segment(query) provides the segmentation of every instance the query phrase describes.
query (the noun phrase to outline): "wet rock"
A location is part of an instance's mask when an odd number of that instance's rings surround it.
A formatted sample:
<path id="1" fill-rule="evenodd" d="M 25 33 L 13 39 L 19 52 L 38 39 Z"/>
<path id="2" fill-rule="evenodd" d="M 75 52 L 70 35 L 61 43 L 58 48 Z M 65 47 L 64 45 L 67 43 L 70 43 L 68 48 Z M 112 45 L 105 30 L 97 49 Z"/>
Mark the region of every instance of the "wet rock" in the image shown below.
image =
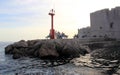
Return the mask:
<path id="1" fill-rule="evenodd" d="M 92 61 L 92 57 L 90 57 L 90 54 L 86 54 L 85 56 L 80 56 L 79 58 L 75 58 L 71 60 L 71 63 L 75 64 L 77 66 L 86 66 L 93 67 Z"/>
<path id="2" fill-rule="evenodd" d="M 13 59 L 17 59 L 21 57 L 21 55 L 16 53 L 14 54 L 13 55 Z"/>
<path id="3" fill-rule="evenodd" d="M 111 47 L 109 48 L 103 48 L 95 50 L 92 52 L 91 51 L 91 56 L 95 58 L 101 58 L 111 60 L 120 60 L 120 47 Z"/>
<path id="4" fill-rule="evenodd" d="M 98 63 L 102 65 L 108 66 L 110 64 L 110 60 L 102 59 L 95 59 L 91 61 L 97 63 Z"/>
<path id="5" fill-rule="evenodd" d="M 119 64 L 120 64 L 119 60 L 111 60 L 101 59 L 103 58 L 100 59 L 96 58 L 98 59 L 94 59 L 94 58 L 89 55 L 91 54 L 87 54 L 87 55 L 79 57 L 80 58 L 73 58 L 75 59 L 71 60 L 71 63 L 75 64 L 77 66 L 85 66 L 93 68 L 99 68 L 103 69 L 105 73 L 112 75 L 114 73 L 116 73 L 119 68 Z"/>
<path id="6" fill-rule="evenodd" d="M 7 45 L 9 46 L 5 47 L 5 54 L 12 54 L 13 48 L 13 46 L 11 45 Z"/>

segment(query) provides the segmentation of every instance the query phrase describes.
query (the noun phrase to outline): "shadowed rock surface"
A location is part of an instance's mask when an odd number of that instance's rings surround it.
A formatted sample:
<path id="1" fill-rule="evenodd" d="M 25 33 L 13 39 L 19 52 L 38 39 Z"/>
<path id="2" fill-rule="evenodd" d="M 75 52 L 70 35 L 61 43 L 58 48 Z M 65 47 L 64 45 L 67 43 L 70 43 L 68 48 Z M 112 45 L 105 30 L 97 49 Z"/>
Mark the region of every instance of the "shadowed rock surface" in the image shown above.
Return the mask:
<path id="1" fill-rule="evenodd" d="M 21 57 L 26 56 L 30 57 L 29 56 L 41 58 L 54 59 L 58 59 L 58 58 L 62 59 L 67 58 L 72 58 L 77 57 L 81 54 L 82 55 L 86 55 L 84 54 L 88 53 L 88 51 L 82 48 L 81 49 L 81 45 L 79 41 L 80 40 L 75 39 L 77 40 L 73 39 L 75 40 L 69 39 L 59 39 L 55 40 L 31 40 L 25 41 L 23 40 L 19 41 L 7 46 L 6 48 L 5 46 L 5 54 L 12 54 L 14 59 L 20 58 Z"/>
<path id="2" fill-rule="evenodd" d="M 39 58 L 46 59 L 50 60 L 52 66 L 57 65 L 55 64 L 59 65 L 64 63 L 64 64 L 69 62 L 72 58 L 75 58 L 71 61 L 75 63 L 75 65 L 86 66 L 94 68 L 99 68 L 106 69 L 105 72 L 110 74 L 111 75 L 114 73 L 116 73 L 119 67 L 120 63 L 120 41 L 101 41 L 97 42 L 87 41 L 81 41 L 78 39 L 57 39 L 55 40 L 30 40 L 26 41 L 22 40 L 9 45 L 6 47 L 5 48 L 5 54 L 12 54 L 14 59 L 17 59 L 23 57 L 34 57 Z M 78 58 L 76 59 L 76 57 L 80 57 Z M 49 62 L 45 62 L 47 63 Z M 46 65 L 48 64 L 44 64 Z M 57 60 L 58 59 L 60 60 Z M 68 59 L 70 60 L 67 60 Z"/>
<path id="3" fill-rule="evenodd" d="M 9 45 L 6 47 L 5 48 L 5 54 L 12 54 L 14 59 L 16 59 L 24 56 L 27 57 L 25 56 L 31 57 L 46 58 L 50 59 L 67 58 L 73 58 L 81 56 L 79 55 L 84 55 L 88 53 L 90 53 L 91 56 L 96 59 L 97 58 L 101 58 L 111 60 L 119 60 L 120 58 L 120 42 L 118 41 L 109 41 L 93 42 L 82 42 L 78 39 L 56 39 L 54 40 L 30 40 L 26 41 L 22 40 Z"/>
<path id="4" fill-rule="evenodd" d="M 112 42 L 114 41 L 111 42 L 103 43 L 103 46 L 97 49 L 95 49 L 91 52 L 91 56 L 95 58 L 96 59 L 101 58 L 109 60 L 120 60 L 120 42 L 116 41 Z"/>
<path id="5" fill-rule="evenodd" d="M 91 42 L 83 44 L 87 47 L 84 49 L 88 50 L 87 49 L 91 51 L 88 55 L 86 54 L 85 56 L 81 56 L 78 58 L 73 59 L 71 62 L 73 62 L 75 65 L 80 66 L 86 66 L 94 68 L 100 68 L 102 69 L 104 73 L 111 75 L 114 75 L 116 73 L 118 75 L 116 72 L 119 70 L 120 66 L 120 42 L 118 41 L 103 41 L 99 42 Z"/>

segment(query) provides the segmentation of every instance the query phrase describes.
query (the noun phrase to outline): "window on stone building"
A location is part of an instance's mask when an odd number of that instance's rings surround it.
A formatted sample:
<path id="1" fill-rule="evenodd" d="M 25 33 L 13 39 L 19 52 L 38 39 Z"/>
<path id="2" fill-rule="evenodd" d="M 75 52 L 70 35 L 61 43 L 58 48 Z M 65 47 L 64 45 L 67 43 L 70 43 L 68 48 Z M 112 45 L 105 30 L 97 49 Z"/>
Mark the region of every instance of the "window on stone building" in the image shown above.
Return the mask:
<path id="1" fill-rule="evenodd" d="M 113 24 L 115 23 L 111 22 L 110 24 L 110 28 L 113 28 Z"/>
<path id="2" fill-rule="evenodd" d="M 84 38 L 84 36 L 81 37 Z"/>
<path id="3" fill-rule="evenodd" d="M 98 37 L 95 35 L 93 35 L 93 37 Z"/>
<path id="4" fill-rule="evenodd" d="M 102 29 L 102 27 L 99 28 Z"/>
<path id="5" fill-rule="evenodd" d="M 88 37 L 87 36 L 87 35 L 83 35 L 82 38 Z"/>

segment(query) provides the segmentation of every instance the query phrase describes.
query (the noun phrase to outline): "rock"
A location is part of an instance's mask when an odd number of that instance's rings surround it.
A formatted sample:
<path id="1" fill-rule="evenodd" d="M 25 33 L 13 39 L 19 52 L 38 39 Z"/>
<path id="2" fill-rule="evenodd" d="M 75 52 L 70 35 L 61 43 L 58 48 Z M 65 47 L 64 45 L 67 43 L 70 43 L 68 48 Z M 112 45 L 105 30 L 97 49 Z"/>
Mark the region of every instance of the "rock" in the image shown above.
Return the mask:
<path id="1" fill-rule="evenodd" d="M 103 65 L 108 66 L 110 62 L 110 60 L 102 59 L 94 59 L 94 61 L 92 61 Z"/>
<path id="2" fill-rule="evenodd" d="M 40 49 L 41 47 L 44 43 L 43 41 L 39 41 L 37 42 L 31 47 L 35 50 L 36 49 Z"/>
<path id="3" fill-rule="evenodd" d="M 21 54 L 22 56 L 23 52 L 16 48 L 13 49 L 13 54 Z"/>
<path id="4" fill-rule="evenodd" d="M 70 57 L 73 57 L 73 56 L 79 56 L 78 53 L 77 54 L 75 48 L 73 46 L 71 46 L 71 43 L 66 43 L 65 46 L 63 47 L 63 50 L 62 50 L 62 55 L 66 56 L 66 57 L 68 56 L 69 57 L 70 56 Z M 73 53 L 74 55 L 72 55 Z M 75 53 L 76 53 L 76 54 Z"/>
<path id="5" fill-rule="evenodd" d="M 40 51 L 36 50 L 33 55 L 36 57 L 39 57 L 39 52 Z"/>
<path id="6" fill-rule="evenodd" d="M 90 57 L 90 54 L 86 54 L 85 56 L 80 56 L 79 58 L 75 58 L 70 61 L 77 66 L 86 66 L 93 67 L 92 61 L 92 57 Z"/>
<path id="7" fill-rule="evenodd" d="M 27 42 L 28 46 L 32 46 L 37 42 L 33 40 L 32 40 L 28 40 Z"/>
<path id="8" fill-rule="evenodd" d="M 119 75 L 119 73 L 113 73 L 115 74 L 111 74 L 114 75 Z"/>
<path id="9" fill-rule="evenodd" d="M 13 55 L 13 59 L 17 59 L 23 57 L 23 56 L 32 57 L 43 58 L 47 59 L 51 61 L 51 64 L 46 64 L 45 66 L 55 65 L 60 64 L 58 65 L 63 64 L 67 62 L 67 63 L 72 59 L 72 63 L 73 63 L 78 66 L 86 66 L 94 68 L 98 67 L 100 68 L 104 68 L 109 69 L 105 71 L 109 72 L 112 71 L 116 72 L 119 66 L 120 56 L 120 43 L 118 42 L 110 43 L 112 42 L 107 43 L 107 42 L 98 43 L 94 42 L 90 43 L 81 43 L 78 38 L 78 40 L 70 39 L 56 39 L 54 40 L 32 40 L 26 41 L 22 40 L 14 43 L 5 47 L 5 54 L 11 54 Z M 54 63 L 53 61 L 55 60 L 57 61 Z M 56 59 L 60 59 L 59 60 L 58 62 Z M 78 58 L 75 57 L 80 57 Z M 75 59 L 74 59 L 73 58 L 77 58 Z M 91 54 L 88 54 L 89 53 Z"/>
<path id="10" fill-rule="evenodd" d="M 49 42 L 45 42 L 47 43 L 43 44 L 39 50 L 39 54 L 38 52 L 39 56 L 40 57 L 42 58 L 43 57 L 48 57 L 49 58 L 54 57 L 58 57 L 59 55 L 56 50 L 55 47 L 55 45 Z"/>
<path id="11" fill-rule="evenodd" d="M 79 57 L 80 53 L 81 55 L 85 55 L 87 52 L 88 54 L 87 50 L 81 48 L 80 43 L 72 40 L 70 41 L 65 43 L 65 44 L 62 50 L 61 51 L 62 56 L 69 57 L 73 57 L 71 58 L 78 57 Z"/>
<path id="12" fill-rule="evenodd" d="M 79 40 L 75 40 L 75 41 L 71 39 L 57 39 L 55 40 L 31 40 L 25 41 L 23 40 L 19 41 L 7 46 L 5 49 L 5 53 L 8 54 L 12 53 L 15 54 L 16 54 L 16 53 L 21 55 L 22 56 L 26 56 L 41 57 L 39 58 L 43 57 L 41 58 L 45 57 L 50 58 L 48 57 L 52 58 L 54 57 L 54 58 L 56 57 L 61 58 L 65 60 L 67 58 L 73 58 L 79 56 L 80 54 L 85 55 L 87 53 L 88 53 L 86 49 L 80 47 L 82 46 L 79 44 Z"/>
<path id="13" fill-rule="evenodd" d="M 26 41 L 28 45 L 29 46 L 33 46 L 39 43 L 42 43 L 47 40 L 29 40 L 27 41 Z"/>
<path id="14" fill-rule="evenodd" d="M 17 54 L 13 54 L 13 59 L 17 59 L 21 57 L 21 55 L 16 53 Z"/>
<path id="15" fill-rule="evenodd" d="M 89 45 L 80 45 L 81 49 L 85 50 L 85 52 L 86 50 L 88 54 L 89 53 L 93 51 L 87 46 Z"/>
<path id="16" fill-rule="evenodd" d="M 93 43 L 81 43 L 79 39 L 55 39 L 51 40 L 52 39 L 48 40 L 32 40 L 26 41 L 22 40 L 14 43 L 5 47 L 5 53 L 8 54 L 20 54 L 22 56 L 30 56 L 42 58 L 45 57 L 50 58 L 48 57 L 52 58 L 55 57 L 63 59 L 72 58 L 79 57 L 80 55 L 84 55 L 83 56 L 88 53 L 90 53 L 93 58 L 97 58 L 110 59 L 115 60 L 120 59 L 120 53 L 119 48 L 120 50 L 120 46 L 119 42 L 115 43 L 110 44 L 112 43 L 111 42 L 107 43 L 105 42 L 104 44 L 103 42 L 101 43 L 91 42 Z M 91 50 L 92 49 L 94 50 Z"/>
<path id="17" fill-rule="evenodd" d="M 90 43 L 92 44 L 88 44 L 88 46 L 90 49 L 91 50 L 100 49 L 98 48 L 103 48 L 104 44 L 102 43 Z"/>
<path id="18" fill-rule="evenodd" d="M 95 50 L 92 52 L 91 51 L 91 56 L 95 58 L 95 59 L 100 58 L 106 59 L 109 60 L 120 60 L 120 47 L 111 47 L 109 48 L 103 48 Z"/>
<path id="19" fill-rule="evenodd" d="M 27 41 L 26 43 L 24 40 L 22 40 L 13 44 L 13 47 L 19 48 L 24 47 L 28 47 Z"/>
<path id="20" fill-rule="evenodd" d="M 114 61 L 110 61 L 110 63 L 114 63 L 119 64 L 120 62 L 119 60 L 112 60 Z"/>
<path id="21" fill-rule="evenodd" d="M 23 53 L 17 49 L 15 48 L 14 47 L 13 54 L 13 59 L 17 59 L 21 57 Z"/>
<path id="22" fill-rule="evenodd" d="M 13 46 L 11 45 L 7 45 L 9 46 L 5 47 L 5 54 L 12 54 Z"/>
<path id="23" fill-rule="evenodd" d="M 36 50 L 32 48 L 31 49 L 27 49 L 27 51 L 25 53 L 30 56 L 33 56 Z"/>

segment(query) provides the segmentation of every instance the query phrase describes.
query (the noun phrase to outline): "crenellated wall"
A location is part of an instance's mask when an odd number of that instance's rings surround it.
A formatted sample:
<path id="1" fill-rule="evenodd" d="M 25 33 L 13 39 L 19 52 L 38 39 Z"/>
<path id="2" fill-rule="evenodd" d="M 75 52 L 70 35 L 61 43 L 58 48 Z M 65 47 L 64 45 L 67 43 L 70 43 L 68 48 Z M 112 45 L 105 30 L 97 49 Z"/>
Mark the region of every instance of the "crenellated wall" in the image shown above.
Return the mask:
<path id="1" fill-rule="evenodd" d="M 78 34 L 80 39 L 82 39 L 81 35 L 82 35 L 84 34 L 81 32 L 86 31 L 90 30 L 88 31 L 90 32 L 86 35 L 90 37 L 85 37 L 87 38 L 107 38 L 120 39 L 120 7 L 115 7 L 117 8 L 112 8 L 111 10 L 107 9 L 104 9 L 100 10 L 90 13 L 90 19 L 91 25 L 89 29 L 88 29 L 87 27 L 86 30 L 84 29 L 86 28 L 81 29 L 78 30 Z M 84 32 L 85 33 L 87 32 Z"/>

